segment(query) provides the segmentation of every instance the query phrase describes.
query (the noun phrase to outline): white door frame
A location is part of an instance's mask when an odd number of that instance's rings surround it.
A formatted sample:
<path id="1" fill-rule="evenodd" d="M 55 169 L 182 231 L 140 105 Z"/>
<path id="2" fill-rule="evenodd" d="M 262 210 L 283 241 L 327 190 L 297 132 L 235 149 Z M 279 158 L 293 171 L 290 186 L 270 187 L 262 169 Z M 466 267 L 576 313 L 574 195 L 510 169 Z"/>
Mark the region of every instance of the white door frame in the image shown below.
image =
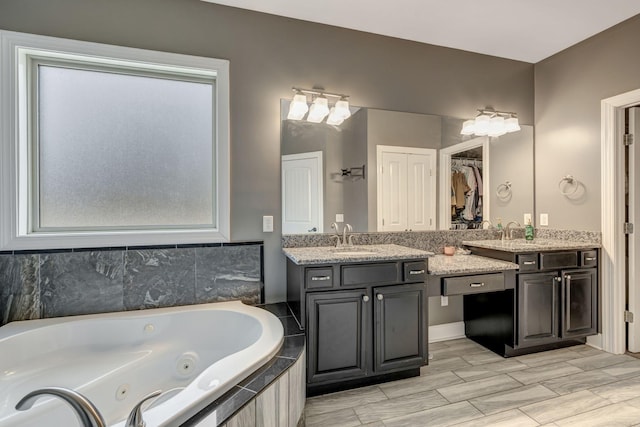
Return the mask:
<path id="1" fill-rule="evenodd" d="M 475 138 L 469 140 L 440 150 L 439 169 L 439 230 L 448 230 L 451 226 L 451 159 L 453 154 L 469 150 L 478 147 L 482 147 L 483 177 L 482 175 L 483 187 L 483 194 L 486 200 L 483 200 L 483 219 L 489 220 L 490 216 L 489 195 L 490 188 L 489 181 L 489 164 L 490 160 L 489 153 L 489 137 L 484 136 Z"/>
<path id="2" fill-rule="evenodd" d="M 602 247 L 600 263 L 601 267 L 602 310 L 601 314 L 602 334 L 594 337 L 589 337 L 590 343 L 612 353 L 621 354 L 626 350 L 625 324 L 624 320 L 625 300 L 625 237 L 623 229 L 625 214 L 622 204 L 625 194 L 624 157 L 624 145 L 622 144 L 624 131 L 624 109 L 640 103 L 640 89 L 601 100 L 601 215 Z"/>
<path id="3" fill-rule="evenodd" d="M 383 206 L 382 205 L 382 181 L 383 179 L 381 170 L 382 166 L 382 156 L 384 152 L 415 154 L 427 155 L 430 159 L 430 167 L 433 172 L 436 168 L 436 149 L 413 147 L 398 146 L 376 145 L 376 155 L 377 195 L 377 229 L 378 231 L 382 229 Z M 429 191 L 435 195 L 436 189 L 436 177 L 434 172 L 431 176 Z M 434 205 L 430 214 L 434 219 L 434 228 L 436 221 L 436 209 Z"/>

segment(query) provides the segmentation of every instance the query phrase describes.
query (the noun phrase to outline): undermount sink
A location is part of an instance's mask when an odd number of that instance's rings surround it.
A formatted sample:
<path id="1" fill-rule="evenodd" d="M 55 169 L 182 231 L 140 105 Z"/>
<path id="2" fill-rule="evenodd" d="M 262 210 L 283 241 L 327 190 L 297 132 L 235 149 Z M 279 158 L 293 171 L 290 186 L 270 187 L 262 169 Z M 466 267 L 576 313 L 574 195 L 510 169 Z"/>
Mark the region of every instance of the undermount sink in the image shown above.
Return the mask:
<path id="1" fill-rule="evenodd" d="M 377 252 L 372 250 L 364 249 L 358 249 L 357 247 L 353 247 L 351 248 L 335 248 L 331 250 L 331 252 L 336 254 L 357 256 L 372 255 L 376 254 Z"/>

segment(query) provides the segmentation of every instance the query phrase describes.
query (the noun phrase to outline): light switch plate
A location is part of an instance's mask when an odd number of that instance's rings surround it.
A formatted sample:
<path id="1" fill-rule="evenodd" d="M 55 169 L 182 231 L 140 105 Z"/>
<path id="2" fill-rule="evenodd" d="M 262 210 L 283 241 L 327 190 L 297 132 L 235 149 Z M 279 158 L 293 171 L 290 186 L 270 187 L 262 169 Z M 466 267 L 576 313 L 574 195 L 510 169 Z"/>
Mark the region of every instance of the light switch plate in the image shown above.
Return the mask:
<path id="1" fill-rule="evenodd" d="M 336 214 L 335 217 L 335 222 L 340 223 L 344 222 L 344 214 Z"/>
<path id="2" fill-rule="evenodd" d="M 525 213 L 523 218 L 524 220 L 523 225 L 527 225 L 530 221 L 533 225 L 532 219 L 532 217 L 531 213 Z"/>
<path id="3" fill-rule="evenodd" d="M 540 216 L 540 225 L 543 226 L 548 226 L 548 214 L 546 213 L 541 213 Z"/>
<path id="4" fill-rule="evenodd" d="M 273 216 L 263 216 L 263 232 L 273 232 L 273 228 L 274 224 L 273 220 Z"/>
<path id="5" fill-rule="evenodd" d="M 441 296 L 441 306 L 448 306 L 448 296 Z"/>

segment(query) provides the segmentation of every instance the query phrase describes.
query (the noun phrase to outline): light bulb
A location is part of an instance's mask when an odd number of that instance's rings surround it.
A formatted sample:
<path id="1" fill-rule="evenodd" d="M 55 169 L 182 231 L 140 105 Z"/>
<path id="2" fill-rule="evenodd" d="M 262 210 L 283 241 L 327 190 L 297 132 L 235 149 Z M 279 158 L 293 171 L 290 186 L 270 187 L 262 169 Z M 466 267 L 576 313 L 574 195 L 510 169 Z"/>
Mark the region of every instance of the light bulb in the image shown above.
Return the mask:
<path id="1" fill-rule="evenodd" d="M 471 119 L 473 120 L 467 120 L 463 122 L 463 124 L 461 132 L 462 135 L 473 135 L 475 132 L 475 120 Z"/>
<path id="2" fill-rule="evenodd" d="M 489 130 L 491 117 L 486 114 L 481 114 L 475 118 L 475 134 L 479 136 L 484 136 L 488 134 Z"/>
<path id="3" fill-rule="evenodd" d="M 492 137 L 497 137 L 506 134 L 505 125 L 505 121 L 504 117 L 500 116 L 496 116 L 490 119 L 488 135 Z"/>
<path id="4" fill-rule="evenodd" d="M 344 98 L 342 98 L 336 102 L 334 107 L 336 115 L 344 120 L 351 116 L 351 112 L 349 106 L 349 102 Z"/>
<path id="5" fill-rule="evenodd" d="M 510 117 L 505 120 L 505 128 L 506 132 L 512 132 L 519 131 L 521 130 L 518 119 L 517 117 Z"/>
<path id="6" fill-rule="evenodd" d="M 321 95 L 316 98 L 310 108 L 308 116 L 307 121 L 315 123 L 321 122 L 327 114 L 329 114 L 328 102 L 327 98 Z"/>
<path id="7" fill-rule="evenodd" d="M 301 120 L 307 112 L 309 108 L 307 104 L 307 96 L 299 92 L 294 95 L 293 99 L 290 104 L 289 112 L 287 118 L 291 120 Z"/>

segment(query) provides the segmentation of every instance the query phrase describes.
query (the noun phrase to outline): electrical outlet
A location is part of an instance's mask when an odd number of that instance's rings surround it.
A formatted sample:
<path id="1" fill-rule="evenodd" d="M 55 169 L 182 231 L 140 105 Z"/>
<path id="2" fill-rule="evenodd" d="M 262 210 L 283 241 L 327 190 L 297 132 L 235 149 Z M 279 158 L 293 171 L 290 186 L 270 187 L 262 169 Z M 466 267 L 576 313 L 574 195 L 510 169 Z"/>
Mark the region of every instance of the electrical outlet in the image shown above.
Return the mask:
<path id="1" fill-rule="evenodd" d="M 336 214 L 335 217 L 335 221 L 336 223 L 340 223 L 344 222 L 344 214 Z"/>
<path id="2" fill-rule="evenodd" d="M 273 228 L 274 224 L 273 220 L 273 216 L 263 216 L 263 232 L 273 232 L 274 230 Z"/>
<path id="3" fill-rule="evenodd" d="M 543 226 L 548 226 L 549 222 L 548 221 L 548 214 L 546 213 L 541 213 L 540 216 L 540 225 Z"/>
<path id="4" fill-rule="evenodd" d="M 441 296 L 441 306 L 448 306 L 448 296 Z"/>
<path id="5" fill-rule="evenodd" d="M 531 222 L 532 224 L 532 217 L 531 213 L 525 213 L 523 218 L 524 220 L 523 225 L 526 225 L 530 223 Z"/>

